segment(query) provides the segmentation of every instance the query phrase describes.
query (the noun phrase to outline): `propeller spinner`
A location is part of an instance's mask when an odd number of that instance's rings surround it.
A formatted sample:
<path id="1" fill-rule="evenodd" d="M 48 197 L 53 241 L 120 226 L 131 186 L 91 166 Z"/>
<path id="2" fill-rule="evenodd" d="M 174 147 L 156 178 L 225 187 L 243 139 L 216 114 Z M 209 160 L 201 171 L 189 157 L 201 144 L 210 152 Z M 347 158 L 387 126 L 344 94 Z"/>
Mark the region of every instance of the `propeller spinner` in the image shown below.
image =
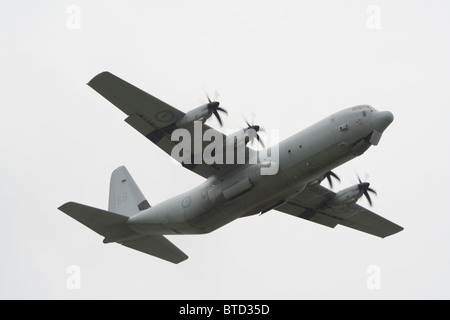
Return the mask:
<path id="1" fill-rule="evenodd" d="M 214 114 L 220 125 L 221 126 L 223 126 L 222 120 L 220 116 L 219 111 L 224 113 L 228 115 L 228 112 L 224 109 L 219 106 L 220 104 L 219 102 L 215 101 L 211 101 L 211 99 L 207 95 L 208 102 L 207 106 L 210 113 Z"/>
<path id="2" fill-rule="evenodd" d="M 265 148 L 265 146 L 258 132 L 265 132 L 265 129 L 258 125 L 252 124 L 250 124 L 246 119 L 245 121 L 247 125 L 247 128 L 244 129 L 244 131 L 250 130 L 251 129 L 252 131 L 253 129 L 256 134 L 256 138 L 259 143 L 260 143 L 263 148 Z"/>
<path id="3" fill-rule="evenodd" d="M 371 188 L 370 187 L 370 183 L 366 182 L 362 182 L 360 178 L 358 176 L 359 183 L 358 187 L 361 192 L 362 192 L 368 201 L 370 205 L 371 206 L 372 206 L 372 202 L 369 192 L 374 194 L 377 195 L 376 191 Z"/>

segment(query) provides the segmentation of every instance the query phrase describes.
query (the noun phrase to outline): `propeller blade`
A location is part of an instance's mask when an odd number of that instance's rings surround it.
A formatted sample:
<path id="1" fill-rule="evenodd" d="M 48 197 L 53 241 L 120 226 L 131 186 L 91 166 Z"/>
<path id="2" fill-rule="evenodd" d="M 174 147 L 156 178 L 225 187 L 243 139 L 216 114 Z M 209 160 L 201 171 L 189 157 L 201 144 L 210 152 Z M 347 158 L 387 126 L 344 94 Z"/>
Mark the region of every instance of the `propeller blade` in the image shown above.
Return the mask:
<path id="1" fill-rule="evenodd" d="M 221 127 L 222 125 L 223 127 L 223 123 L 219 113 L 217 112 L 219 111 L 223 112 L 226 114 L 228 114 L 228 112 L 224 109 L 219 106 L 220 104 L 219 102 L 215 101 L 211 101 L 211 100 L 208 95 L 207 98 L 209 102 L 207 105 L 208 108 L 210 112 L 214 114 L 218 121 Z"/>
<path id="2" fill-rule="evenodd" d="M 217 110 L 218 109 L 213 109 L 213 113 L 217 119 L 221 127 L 223 125 L 222 122 L 221 118 Z"/>
<path id="3" fill-rule="evenodd" d="M 331 190 L 333 188 L 333 184 L 332 181 L 331 176 L 327 174 L 326 177 L 330 186 Z"/>
<path id="4" fill-rule="evenodd" d="M 341 180 L 334 172 L 330 171 L 326 173 L 325 176 L 326 177 L 328 182 L 330 186 L 330 188 L 333 188 L 333 183 L 331 178 L 333 177 L 334 178 L 340 182 L 341 182 Z"/>
<path id="5" fill-rule="evenodd" d="M 366 189 L 364 192 L 364 194 L 370 205 L 371 206 L 372 206 L 372 202 L 369 194 Z"/>
<path id="6" fill-rule="evenodd" d="M 228 114 L 227 110 L 224 109 L 220 107 L 217 107 L 216 110 L 223 112 L 228 115 Z"/>
<path id="7" fill-rule="evenodd" d="M 252 119 L 251 123 L 246 119 L 244 119 L 245 122 L 247 126 L 248 127 L 243 130 L 246 131 L 250 129 L 254 130 L 256 134 L 256 138 L 257 140 L 264 149 L 265 147 L 265 143 L 264 145 L 263 141 L 258 133 L 259 132 L 265 132 L 265 129 L 258 125 L 255 125 L 253 120 Z"/>
<path id="8" fill-rule="evenodd" d="M 359 186 L 360 191 L 363 193 L 370 205 L 371 206 L 373 205 L 372 200 L 369 194 L 369 192 L 374 194 L 377 195 L 376 191 L 374 189 L 370 188 L 370 183 L 366 182 L 362 182 L 359 176 L 360 175 L 357 175 L 359 183 L 358 188 Z"/>
<path id="9" fill-rule="evenodd" d="M 257 133 L 256 137 L 258 141 L 261 145 L 264 149 L 265 147 L 265 146 L 262 140 L 258 134 Z"/>
<path id="10" fill-rule="evenodd" d="M 213 102 L 211 101 L 216 101 L 219 97 L 220 96 L 219 92 L 215 91 L 212 100 L 211 98 L 207 92 L 205 90 L 204 93 L 209 103 Z"/>
<path id="11" fill-rule="evenodd" d="M 341 180 L 333 171 L 329 171 L 330 176 L 334 177 L 336 179 L 340 182 L 341 182 Z"/>

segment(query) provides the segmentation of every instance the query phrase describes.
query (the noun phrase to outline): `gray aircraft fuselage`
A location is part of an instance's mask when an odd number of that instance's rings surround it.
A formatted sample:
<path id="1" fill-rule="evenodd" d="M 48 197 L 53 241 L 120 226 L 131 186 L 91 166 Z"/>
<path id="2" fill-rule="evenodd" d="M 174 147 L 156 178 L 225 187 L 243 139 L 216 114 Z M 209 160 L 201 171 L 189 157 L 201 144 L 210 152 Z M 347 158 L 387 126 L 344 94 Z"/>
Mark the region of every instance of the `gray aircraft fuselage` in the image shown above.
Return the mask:
<path id="1" fill-rule="evenodd" d="M 309 186 L 321 182 L 325 173 L 362 154 L 372 145 L 377 145 L 382 133 L 393 120 L 393 113 L 386 111 L 380 112 L 369 106 L 362 105 L 340 111 L 330 116 L 282 141 L 277 145 L 279 152 L 278 173 L 274 175 L 260 175 L 260 167 L 267 165 L 263 157 L 258 163 L 234 166 L 231 170 L 224 170 L 213 176 L 200 185 L 186 192 L 155 205 L 131 217 L 127 223 L 135 231 L 142 234 L 202 234 L 211 232 L 238 218 L 255 214 L 273 209 Z"/>

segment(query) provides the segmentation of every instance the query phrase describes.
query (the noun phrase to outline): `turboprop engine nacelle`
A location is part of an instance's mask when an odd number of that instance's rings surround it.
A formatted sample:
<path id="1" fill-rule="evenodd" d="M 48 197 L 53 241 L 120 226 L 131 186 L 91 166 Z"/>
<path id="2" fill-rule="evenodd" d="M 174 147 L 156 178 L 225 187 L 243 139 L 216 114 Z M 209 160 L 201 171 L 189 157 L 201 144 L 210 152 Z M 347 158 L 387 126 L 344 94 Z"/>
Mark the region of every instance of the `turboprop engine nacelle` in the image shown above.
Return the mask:
<path id="1" fill-rule="evenodd" d="M 213 111 L 208 108 L 208 104 L 205 104 L 186 113 L 182 118 L 178 120 L 176 124 L 178 127 L 182 127 L 187 124 L 191 123 L 195 121 L 200 121 L 204 122 L 211 116 Z"/>
<path id="2" fill-rule="evenodd" d="M 201 106 L 192 110 L 188 112 L 180 119 L 176 123 L 177 127 L 182 127 L 186 125 L 195 121 L 201 121 L 204 123 L 213 113 L 222 127 L 222 121 L 218 111 L 228 114 L 226 110 L 220 107 L 219 108 L 220 103 L 216 101 L 209 101 L 209 103 Z"/>
<path id="3" fill-rule="evenodd" d="M 346 206 L 356 203 L 358 200 L 363 194 L 364 193 L 360 190 L 359 185 L 355 185 L 353 186 L 345 189 L 337 193 L 331 200 L 327 202 L 327 206 L 332 208 Z"/>
<path id="4" fill-rule="evenodd" d="M 227 136 L 226 142 L 227 146 L 233 146 L 233 144 L 236 144 L 236 146 L 240 146 L 244 145 L 245 146 L 249 142 L 256 138 L 257 138 L 257 131 L 253 129 L 249 129 L 245 128 L 247 129 L 242 129 L 235 132 Z"/>

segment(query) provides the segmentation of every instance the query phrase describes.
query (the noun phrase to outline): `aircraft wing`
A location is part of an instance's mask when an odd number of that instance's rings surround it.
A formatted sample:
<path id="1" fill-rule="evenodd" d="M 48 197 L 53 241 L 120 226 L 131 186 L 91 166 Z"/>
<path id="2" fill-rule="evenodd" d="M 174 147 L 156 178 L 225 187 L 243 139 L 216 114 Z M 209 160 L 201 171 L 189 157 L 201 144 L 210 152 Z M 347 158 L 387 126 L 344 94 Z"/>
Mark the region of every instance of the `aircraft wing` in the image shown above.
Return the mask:
<path id="1" fill-rule="evenodd" d="M 335 193 L 332 191 L 319 185 L 305 189 L 305 190 L 299 194 L 291 198 L 285 203 L 274 210 L 282 212 L 320 224 L 333 228 L 338 224 L 364 232 L 379 237 L 384 238 L 399 232 L 403 230 L 403 228 L 371 211 L 356 204 L 350 205 L 338 210 L 330 208 L 325 205 L 327 201 L 334 197 Z"/>
<path id="2" fill-rule="evenodd" d="M 183 117 L 185 113 L 175 108 L 108 72 L 103 72 L 94 77 L 88 84 L 92 88 L 113 104 L 129 116 L 124 120 L 165 152 L 170 155 L 174 147 L 179 141 L 171 141 L 171 135 L 174 130 L 177 129 L 176 122 Z M 192 160 L 190 164 L 183 164 L 184 167 L 206 178 L 207 178 L 224 168 L 231 166 L 226 164 L 216 164 L 208 165 L 203 162 L 200 164 L 194 164 Z M 191 137 L 194 137 L 194 127 L 193 123 L 182 127 L 191 133 Z M 209 129 L 215 130 L 204 124 L 202 130 L 204 132 Z M 209 142 L 202 141 L 202 151 Z M 190 159 L 194 159 L 193 150 Z M 225 139 L 225 135 L 219 133 Z"/>

